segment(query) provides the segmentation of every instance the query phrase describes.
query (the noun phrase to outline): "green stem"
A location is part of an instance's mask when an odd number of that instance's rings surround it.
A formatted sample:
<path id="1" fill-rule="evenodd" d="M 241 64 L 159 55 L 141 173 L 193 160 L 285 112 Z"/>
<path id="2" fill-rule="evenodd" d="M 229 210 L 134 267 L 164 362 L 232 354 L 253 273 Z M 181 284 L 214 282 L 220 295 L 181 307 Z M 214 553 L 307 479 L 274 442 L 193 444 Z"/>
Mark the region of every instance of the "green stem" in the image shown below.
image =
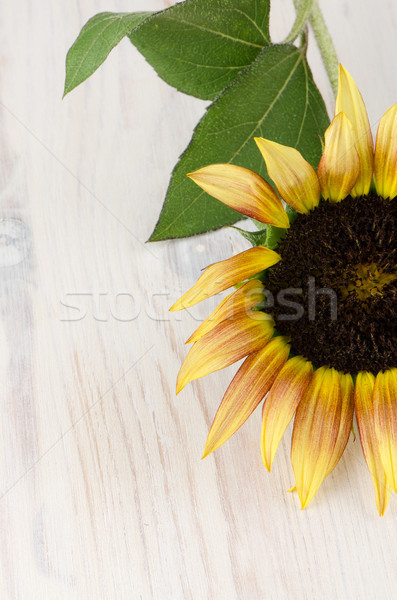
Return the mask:
<path id="1" fill-rule="evenodd" d="M 311 11 L 310 22 L 326 70 L 335 98 L 337 94 L 338 84 L 338 69 L 339 62 L 332 38 L 327 27 L 324 17 L 317 0 L 315 0 L 312 12 Z"/>
<path id="2" fill-rule="evenodd" d="M 300 35 L 306 24 L 308 20 L 314 4 L 315 0 L 300 0 L 298 3 L 298 0 L 294 0 L 294 3 L 296 11 L 296 19 L 294 24 L 289 35 L 285 38 L 284 43 L 291 43 Z"/>
<path id="3" fill-rule="evenodd" d="M 336 98 L 338 84 L 338 63 L 339 63 L 336 51 L 322 12 L 320 8 L 318 0 L 314 0 L 312 6 L 309 19 L 321 56 L 323 62 L 333 91 Z M 294 5 L 298 14 L 300 5 L 305 0 L 294 0 Z"/>

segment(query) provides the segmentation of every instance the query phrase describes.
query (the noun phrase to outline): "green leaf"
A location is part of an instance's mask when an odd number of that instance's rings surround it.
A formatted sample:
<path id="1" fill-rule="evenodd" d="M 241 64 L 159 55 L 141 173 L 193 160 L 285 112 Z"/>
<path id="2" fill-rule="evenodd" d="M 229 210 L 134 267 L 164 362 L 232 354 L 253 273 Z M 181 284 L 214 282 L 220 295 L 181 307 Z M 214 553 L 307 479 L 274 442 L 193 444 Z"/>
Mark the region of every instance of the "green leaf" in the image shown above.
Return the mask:
<path id="1" fill-rule="evenodd" d="M 110 52 L 120 41 L 125 35 L 136 27 L 152 14 L 151 12 L 129 13 L 117 13 L 103 12 L 90 19 L 82 29 L 78 37 L 68 52 L 66 60 L 66 74 L 64 96 L 94 73 L 107 57 Z"/>
<path id="2" fill-rule="evenodd" d="M 185 175 L 206 165 L 216 163 L 233 163 L 252 169 L 268 179 L 264 163 L 254 141 L 254 136 L 261 136 L 297 148 L 310 163 L 316 167 L 321 156 L 321 137 L 329 124 L 329 120 L 324 103 L 315 85 L 303 51 L 291 45 L 279 45 L 264 49 L 253 64 L 242 73 L 219 97 L 209 108 L 195 131 L 191 142 L 175 168 L 159 220 L 149 241 L 154 241 L 188 236 L 216 229 L 225 225 L 230 225 L 241 219 L 241 215 L 206 194 Z"/>
<path id="3" fill-rule="evenodd" d="M 270 0 L 191 0 L 187 0 L 154 15 L 128 35 L 131 41 L 166 82 L 183 92 L 204 99 L 213 99 L 228 85 L 234 80 L 239 73 L 252 63 L 264 47 L 270 45 L 270 40 L 268 28 Z"/>

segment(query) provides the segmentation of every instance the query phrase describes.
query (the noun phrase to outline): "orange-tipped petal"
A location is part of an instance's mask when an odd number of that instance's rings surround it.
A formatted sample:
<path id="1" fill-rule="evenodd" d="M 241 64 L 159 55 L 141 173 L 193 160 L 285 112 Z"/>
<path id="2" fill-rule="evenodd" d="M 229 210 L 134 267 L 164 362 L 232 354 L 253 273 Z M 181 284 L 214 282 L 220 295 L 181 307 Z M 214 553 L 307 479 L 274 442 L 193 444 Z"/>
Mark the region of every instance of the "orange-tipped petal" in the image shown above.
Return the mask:
<path id="1" fill-rule="evenodd" d="M 383 372 L 379 372 L 376 376 L 373 393 L 373 403 L 375 432 L 380 456 L 386 475 L 388 483 L 397 491 L 397 369 L 393 368 Z"/>
<path id="2" fill-rule="evenodd" d="M 334 368 L 322 367 L 315 372 L 309 385 L 297 409 L 293 431 L 291 456 L 297 491 L 303 508 L 307 506 L 318 490 L 327 473 L 329 464 L 332 457 L 338 435 L 341 414 L 342 394 L 338 373 Z"/>
<path id="3" fill-rule="evenodd" d="M 203 458 L 215 450 L 231 437 L 244 423 L 263 399 L 271 387 L 278 373 L 286 361 L 291 347 L 282 336 L 276 336 L 260 352 L 250 355 L 244 362 L 233 379 L 226 392 L 217 412 L 206 442 Z"/>
<path id="4" fill-rule="evenodd" d="M 342 399 L 340 421 L 336 440 L 331 459 L 330 460 L 327 471 L 327 476 L 333 471 L 342 456 L 348 441 L 352 428 L 354 409 L 354 385 L 353 380 L 350 374 L 346 374 L 338 373 L 340 381 L 342 394 Z"/>
<path id="5" fill-rule="evenodd" d="M 195 331 L 186 343 L 193 343 L 200 339 L 217 325 L 226 320 L 234 318 L 237 314 L 247 312 L 259 304 L 264 299 L 263 290 L 263 284 L 258 280 L 253 279 L 247 282 L 238 289 L 225 298 L 220 304 Z"/>
<path id="6" fill-rule="evenodd" d="M 354 141 L 360 160 L 360 172 L 357 180 L 351 192 L 351 196 L 358 196 L 368 194 L 372 180 L 373 170 L 373 140 L 368 117 L 364 102 L 356 84 L 352 77 L 344 67 L 340 64 L 339 69 L 339 80 L 335 111 L 336 115 L 341 112 L 345 113 L 353 128 L 354 134 Z"/>
<path id="7" fill-rule="evenodd" d="M 261 138 L 254 138 L 266 163 L 269 176 L 274 182 L 280 195 L 286 203 L 300 213 L 307 213 L 318 205 L 320 194 L 320 190 L 316 172 L 312 167 L 302 156 L 299 151 L 293 148 L 279 144 L 275 142 Z"/>
<path id="8" fill-rule="evenodd" d="M 311 363 L 299 356 L 289 359 L 278 375 L 264 403 L 262 415 L 262 432 L 261 441 L 262 459 L 266 468 L 270 471 L 275 454 L 279 444 L 289 423 L 294 415 L 300 401 L 310 382 L 312 376 L 313 370 Z"/>
<path id="9" fill-rule="evenodd" d="M 252 311 L 248 314 L 238 314 L 234 320 L 223 321 L 193 345 L 181 367 L 177 382 L 177 394 L 189 382 L 231 365 L 247 355 L 258 351 L 263 348 L 272 336 L 274 331 L 274 324 L 270 315 L 257 311 Z"/>
<path id="10" fill-rule="evenodd" d="M 251 277 L 263 270 L 277 263 L 282 258 L 275 252 L 267 248 L 261 246 L 257 246 L 249 249 L 221 262 L 218 262 L 208 267 L 200 277 L 194 286 L 187 292 L 171 307 L 171 311 L 181 310 L 192 306 L 199 302 Z"/>
<path id="11" fill-rule="evenodd" d="M 258 174 L 246 168 L 230 164 L 214 164 L 198 170 L 187 175 L 206 192 L 231 208 L 247 216 L 281 228 L 286 228 L 290 226 L 288 217 L 278 196 L 271 186 Z"/>
<path id="12" fill-rule="evenodd" d="M 377 133 L 375 149 L 374 166 L 374 176 L 377 193 L 384 198 L 394 198 L 397 194 L 397 104 L 393 104 L 385 113 L 380 121 Z"/>
<path id="13" fill-rule="evenodd" d="M 321 193 L 324 199 L 339 202 L 349 195 L 356 182 L 360 172 L 360 162 L 358 153 L 355 146 L 355 136 L 351 123 L 344 113 L 340 113 L 334 117 L 331 124 L 325 132 L 325 148 L 319 164 L 317 172 L 320 185 Z"/>
<path id="14" fill-rule="evenodd" d="M 391 493 L 391 488 L 388 483 L 386 473 L 381 460 L 376 437 L 374 418 L 373 393 L 375 378 L 372 373 L 366 372 L 360 372 L 357 376 L 354 395 L 355 401 L 355 409 L 359 430 L 361 443 L 366 462 L 374 484 L 376 503 L 379 513 L 382 517 L 387 507 Z"/>

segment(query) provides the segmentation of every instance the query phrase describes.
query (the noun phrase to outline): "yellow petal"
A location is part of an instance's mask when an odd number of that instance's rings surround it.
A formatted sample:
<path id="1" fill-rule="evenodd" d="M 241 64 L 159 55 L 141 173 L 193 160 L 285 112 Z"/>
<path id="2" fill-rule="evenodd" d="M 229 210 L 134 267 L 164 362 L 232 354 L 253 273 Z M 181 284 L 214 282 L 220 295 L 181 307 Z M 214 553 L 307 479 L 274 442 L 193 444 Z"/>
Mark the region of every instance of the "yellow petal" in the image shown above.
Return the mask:
<path id="1" fill-rule="evenodd" d="M 325 132 L 325 148 L 319 164 L 317 172 L 322 196 L 327 200 L 338 202 L 348 196 L 356 182 L 360 171 L 360 163 L 358 153 L 355 146 L 354 139 L 355 138 L 352 126 L 345 114 L 342 112 L 335 116 L 331 124 Z"/>
<path id="2" fill-rule="evenodd" d="M 388 483 L 386 473 L 382 463 L 378 447 L 376 436 L 374 420 L 373 391 L 375 379 L 372 373 L 366 372 L 360 372 L 357 376 L 354 395 L 355 401 L 355 409 L 359 430 L 361 443 L 366 462 L 374 484 L 376 502 L 379 513 L 382 517 L 387 507 L 391 493 L 391 488 Z"/>
<path id="3" fill-rule="evenodd" d="M 234 318 L 237 314 L 246 312 L 258 305 L 264 299 L 263 290 L 263 284 L 258 280 L 253 279 L 247 282 L 238 289 L 226 297 L 220 304 L 198 328 L 192 335 L 186 343 L 192 343 L 197 341 L 216 326 L 223 321 Z"/>
<path id="4" fill-rule="evenodd" d="M 192 346 L 180 370 L 177 382 L 177 394 L 189 382 L 231 365 L 247 355 L 258 351 L 263 348 L 272 336 L 274 331 L 274 324 L 270 315 L 257 311 L 251 311 L 247 314 L 238 314 L 235 319 L 222 322 Z"/>
<path id="5" fill-rule="evenodd" d="M 387 480 L 396 492 L 397 490 L 397 369 L 393 368 L 383 372 L 379 372 L 376 377 L 373 393 L 373 403 L 375 432 L 380 456 L 386 475 Z"/>
<path id="6" fill-rule="evenodd" d="M 270 178 L 274 181 L 279 193 L 285 202 L 300 213 L 307 213 L 318 205 L 320 194 L 320 190 L 316 172 L 312 167 L 302 156 L 299 151 L 293 148 L 279 144 L 275 142 L 261 138 L 254 138 L 265 161 Z"/>
<path id="7" fill-rule="evenodd" d="M 192 306 L 199 302 L 251 277 L 263 270 L 277 263 L 282 258 L 275 252 L 267 248 L 261 246 L 257 246 L 249 249 L 230 258 L 212 265 L 208 267 L 200 277 L 194 286 L 186 293 L 171 307 L 171 311 L 181 310 Z"/>
<path id="8" fill-rule="evenodd" d="M 289 228 L 289 220 L 281 201 L 271 186 L 258 174 L 248 169 L 239 166 L 228 164 L 214 164 L 198 170 L 187 175 L 206 192 L 236 211 L 265 223 L 271 224 L 281 228 Z"/>
<path id="9" fill-rule="evenodd" d="M 350 374 L 346 374 L 338 373 L 342 394 L 341 413 L 339 427 L 337 434 L 337 437 L 331 458 L 328 467 L 326 477 L 330 474 L 336 466 L 342 456 L 348 441 L 352 428 L 354 409 L 354 385 L 353 380 Z"/>
<path id="10" fill-rule="evenodd" d="M 340 421 L 342 398 L 341 387 L 337 371 L 326 367 L 321 367 L 315 372 L 309 385 L 297 409 L 293 430 L 291 460 L 294 472 L 297 491 L 303 508 L 313 499 L 327 473 L 329 464 L 333 454 L 337 438 Z"/>
<path id="11" fill-rule="evenodd" d="M 342 112 L 346 115 L 352 125 L 354 133 L 354 140 L 360 161 L 360 172 L 356 183 L 350 194 L 355 197 L 362 195 L 368 194 L 372 180 L 373 170 L 373 139 L 367 113 L 363 99 L 354 80 L 344 67 L 340 64 L 339 69 L 339 76 L 338 93 L 336 101 L 335 114 Z"/>
<path id="12" fill-rule="evenodd" d="M 276 451 L 287 427 L 290 422 L 305 391 L 311 380 L 313 369 L 311 363 L 299 356 L 289 359 L 278 375 L 264 403 L 262 415 L 262 427 L 261 446 L 263 462 L 266 468 L 270 471 Z"/>
<path id="13" fill-rule="evenodd" d="M 384 198 L 394 198 L 397 194 L 397 104 L 393 104 L 385 113 L 380 121 L 377 133 L 375 149 L 374 166 L 374 176 L 377 193 Z"/>
<path id="14" fill-rule="evenodd" d="M 206 442 L 203 458 L 215 450 L 231 437 L 244 423 L 263 399 L 266 394 L 271 387 L 278 373 L 288 358 L 290 347 L 284 337 L 276 336 L 260 352 L 250 355 L 243 363 L 228 388 L 217 412 Z"/>

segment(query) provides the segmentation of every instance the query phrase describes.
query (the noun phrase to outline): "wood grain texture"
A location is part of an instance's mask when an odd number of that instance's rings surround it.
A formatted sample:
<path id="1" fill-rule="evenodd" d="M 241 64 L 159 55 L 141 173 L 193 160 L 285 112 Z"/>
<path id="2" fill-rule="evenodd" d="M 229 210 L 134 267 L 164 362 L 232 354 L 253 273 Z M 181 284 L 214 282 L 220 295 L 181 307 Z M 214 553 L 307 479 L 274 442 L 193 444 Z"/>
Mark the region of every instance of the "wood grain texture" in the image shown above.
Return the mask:
<path id="1" fill-rule="evenodd" d="M 294 495 L 286 492 L 292 482 L 288 438 L 282 442 L 271 476 L 262 468 L 259 445 L 260 425 L 259 412 L 217 453 L 201 462 L 206 433 L 234 368 L 193 384 L 175 398 L 175 378 L 185 353 L 184 342 L 199 319 L 215 307 L 215 300 L 181 315 L 168 313 L 168 307 L 194 282 L 202 267 L 247 247 L 231 229 L 183 241 L 145 245 L 160 210 L 172 168 L 187 142 L 206 104 L 176 92 L 161 81 L 126 40 L 91 79 L 62 101 L 65 54 L 83 23 L 96 12 L 160 9 L 170 3 L 163 0 L 75 0 L 71 2 L 3 0 L 0 56 L 0 377 L 2 386 L 0 440 L 0 596 L 2 600 L 153 600 L 394 599 L 397 582 L 397 503 L 394 495 L 384 519 L 377 516 L 372 485 L 358 442 L 351 439 L 341 463 L 323 485 L 314 502 L 302 513 Z M 354 75 L 365 98 L 374 128 L 385 109 L 397 99 L 396 2 L 363 0 L 322 2 L 341 60 Z M 272 33 L 280 41 L 292 23 L 291 2 L 274 0 Z M 313 42 L 310 49 L 311 65 L 331 111 L 333 100 Z"/>

